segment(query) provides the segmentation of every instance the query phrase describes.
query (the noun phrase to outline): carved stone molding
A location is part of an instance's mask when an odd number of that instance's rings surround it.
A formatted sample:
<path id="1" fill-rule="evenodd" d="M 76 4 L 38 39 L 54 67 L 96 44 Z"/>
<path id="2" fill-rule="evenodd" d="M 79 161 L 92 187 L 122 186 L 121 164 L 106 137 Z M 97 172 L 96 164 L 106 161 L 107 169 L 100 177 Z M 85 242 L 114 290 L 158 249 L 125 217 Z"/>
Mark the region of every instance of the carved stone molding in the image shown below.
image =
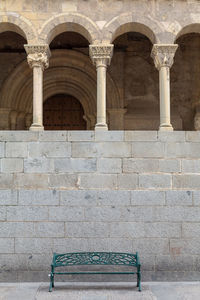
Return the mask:
<path id="1" fill-rule="evenodd" d="M 97 64 L 101 64 L 110 65 L 111 59 L 112 58 L 114 45 L 112 44 L 101 44 L 97 45 L 90 45 L 89 48 L 89 53 L 92 60 L 94 64 L 99 65 Z"/>
<path id="2" fill-rule="evenodd" d="M 154 60 L 155 65 L 158 70 L 160 70 L 161 67 L 166 67 L 171 68 L 171 67 L 173 64 L 174 60 L 174 56 L 178 47 L 178 45 L 176 44 L 154 44 L 152 49 L 151 56 Z"/>
<path id="3" fill-rule="evenodd" d="M 24 46 L 27 54 L 28 55 L 27 58 L 28 63 L 31 68 L 36 67 L 40 67 L 43 69 L 44 69 L 48 68 L 49 64 L 49 60 L 50 54 L 49 46 L 46 44 L 42 45 L 26 45 Z"/>

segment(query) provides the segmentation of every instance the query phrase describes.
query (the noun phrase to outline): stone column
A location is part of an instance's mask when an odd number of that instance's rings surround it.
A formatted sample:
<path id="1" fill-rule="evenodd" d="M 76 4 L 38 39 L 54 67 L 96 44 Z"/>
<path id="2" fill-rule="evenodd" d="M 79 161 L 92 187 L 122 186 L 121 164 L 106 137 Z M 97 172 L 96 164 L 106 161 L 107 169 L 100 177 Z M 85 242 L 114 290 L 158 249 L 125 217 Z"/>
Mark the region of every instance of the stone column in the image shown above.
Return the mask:
<path id="1" fill-rule="evenodd" d="M 170 119 L 170 69 L 173 63 L 173 59 L 178 46 L 177 44 L 154 44 L 152 50 L 151 55 L 154 60 L 155 65 L 156 67 L 159 71 L 159 80 L 160 102 L 160 125 L 159 130 L 162 131 L 172 131 L 173 129 Z"/>
<path id="2" fill-rule="evenodd" d="M 46 45 L 25 45 L 25 49 L 27 53 L 27 60 L 29 65 L 33 70 L 33 123 L 30 128 L 30 130 L 35 131 L 39 131 L 44 130 L 43 123 L 43 73 L 44 69 L 48 67 L 48 60 L 50 55 L 49 46 L 45 44 Z"/>
<path id="3" fill-rule="evenodd" d="M 93 62 L 96 66 L 97 72 L 97 122 L 95 126 L 95 130 L 108 130 L 108 128 L 106 120 L 106 70 L 108 65 L 110 64 L 113 52 L 113 47 L 115 47 L 111 44 L 102 44 L 100 45 L 90 45 L 89 48 L 90 52 L 90 56 Z"/>

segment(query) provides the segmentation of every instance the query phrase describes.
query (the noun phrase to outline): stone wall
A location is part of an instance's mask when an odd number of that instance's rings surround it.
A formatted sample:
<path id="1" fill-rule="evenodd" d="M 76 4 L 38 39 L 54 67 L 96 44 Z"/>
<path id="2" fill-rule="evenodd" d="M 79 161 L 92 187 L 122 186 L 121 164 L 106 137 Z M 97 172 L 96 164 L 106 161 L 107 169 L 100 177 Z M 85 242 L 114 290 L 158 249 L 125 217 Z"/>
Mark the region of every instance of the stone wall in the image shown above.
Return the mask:
<path id="1" fill-rule="evenodd" d="M 0 281 L 19 281 L 23 280 L 46 281 L 53 251 L 59 252 L 78 251 L 124 251 L 133 252 L 138 251 L 141 257 L 143 280 L 192 280 L 199 279 L 200 245 L 199 238 L 200 222 L 200 132 L 170 132 L 166 133 L 154 131 L 119 131 L 97 132 L 90 131 L 50 132 L 0 131 L 0 264 Z"/>

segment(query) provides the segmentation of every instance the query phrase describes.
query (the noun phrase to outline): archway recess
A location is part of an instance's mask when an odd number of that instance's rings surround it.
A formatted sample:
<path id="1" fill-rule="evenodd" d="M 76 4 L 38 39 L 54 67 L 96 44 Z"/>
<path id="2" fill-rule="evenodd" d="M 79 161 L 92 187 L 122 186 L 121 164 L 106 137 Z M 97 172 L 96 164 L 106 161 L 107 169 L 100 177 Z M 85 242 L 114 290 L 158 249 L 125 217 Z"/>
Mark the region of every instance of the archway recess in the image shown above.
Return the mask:
<path id="1" fill-rule="evenodd" d="M 86 123 L 84 119 L 84 111 L 82 106 L 80 102 L 76 98 L 66 94 L 58 94 L 49 98 L 44 102 L 43 117 L 44 122 L 43 122 L 45 130 L 86 130 Z"/>

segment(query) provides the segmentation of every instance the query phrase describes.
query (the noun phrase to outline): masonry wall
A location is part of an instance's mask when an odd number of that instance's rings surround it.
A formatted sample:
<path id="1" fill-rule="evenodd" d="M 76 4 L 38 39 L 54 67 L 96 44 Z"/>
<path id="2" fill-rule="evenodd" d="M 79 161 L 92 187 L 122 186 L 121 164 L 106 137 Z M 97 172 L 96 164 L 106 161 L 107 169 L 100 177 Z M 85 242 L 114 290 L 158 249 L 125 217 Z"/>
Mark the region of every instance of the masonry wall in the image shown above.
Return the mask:
<path id="1" fill-rule="evenodd" d="M 0 131 L 0 281 L 46 281 L 53 252 L 98 251 L 122 251 L 133 252 L 138 251 L 141 257 L 143 280 L 192 280 L 199 279 L 200 261 L 200 242 L 199 238 L 200 224 L 200 132 L 175 132 L 163 133 L 155 131 L 125 131 L 94 132 L 92 131 L 50 132 Z"/>

